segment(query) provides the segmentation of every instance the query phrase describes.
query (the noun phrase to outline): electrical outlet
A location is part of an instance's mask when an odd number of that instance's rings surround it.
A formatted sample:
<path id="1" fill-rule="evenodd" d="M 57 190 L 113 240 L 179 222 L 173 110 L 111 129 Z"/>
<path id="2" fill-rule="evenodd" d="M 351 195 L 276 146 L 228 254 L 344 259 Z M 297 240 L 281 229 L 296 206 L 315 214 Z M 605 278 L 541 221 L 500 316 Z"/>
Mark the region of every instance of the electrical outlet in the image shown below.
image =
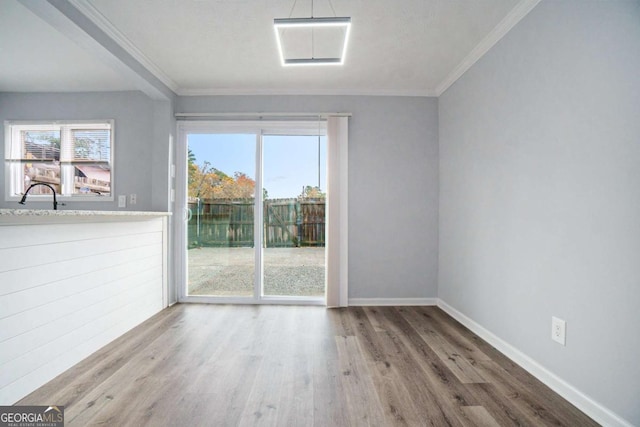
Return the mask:
<path id="1" fill-rule="evenodd" d="M 123 208 L 126 207 L 127 196 L 125 195 L 119 195 L 118 198 L 118 206 L 119 208 Z"/>
<path id="2" fill-rule="evenodd" d="M 563 320 L 552 316 L 552 340 L 557 342 L 562 345 L 566 345 L 566 322 Z"/>
<path id="3" fill-rule="evenodd" d="M 135 205 L 137 202 L 137 195 L 135 194 L 130 194 L 129 199 L 129 201 L 131 205 Z"/>

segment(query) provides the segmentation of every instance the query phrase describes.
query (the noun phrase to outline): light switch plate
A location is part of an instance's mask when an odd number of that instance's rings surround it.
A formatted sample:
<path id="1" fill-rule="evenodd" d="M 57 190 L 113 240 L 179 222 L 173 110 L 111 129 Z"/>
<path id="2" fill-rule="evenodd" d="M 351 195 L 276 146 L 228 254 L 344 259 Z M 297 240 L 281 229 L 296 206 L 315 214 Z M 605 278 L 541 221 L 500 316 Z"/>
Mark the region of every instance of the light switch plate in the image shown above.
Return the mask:
<path id="1" fill-rule="evenodd" d="M 123 208 L 126 207 L 127 196 L 125 195 L 119 195 L 118 198 L 118 206 L 119 208 Z"/>

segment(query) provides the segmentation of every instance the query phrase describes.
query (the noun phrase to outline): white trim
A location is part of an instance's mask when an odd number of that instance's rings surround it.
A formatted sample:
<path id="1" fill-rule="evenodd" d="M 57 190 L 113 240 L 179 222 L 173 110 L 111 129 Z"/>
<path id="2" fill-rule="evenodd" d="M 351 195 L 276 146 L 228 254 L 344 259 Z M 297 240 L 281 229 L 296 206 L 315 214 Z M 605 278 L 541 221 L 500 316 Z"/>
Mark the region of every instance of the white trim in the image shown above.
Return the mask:
<path id="1" fill-rule="evenodd" d="M 219 304 L 248 305 L 293 305 L 316 306 L 326 306 L 325 301 L 323 297 L 319 297 L 315 298 L 311 297 L 297 297 L 275 296 L 264 296 L 260 298 L 248 297 L 227 297 L 205 296 L 183 296 L 179 302 L 182 303 L 196 303 Z"/>
<path id="2" fill-rule="evenodd" d="M 162 240 L 163 238 L 162 247 L 162 307 L 165 308 L 169 306 L 169 268 L 168 263 L 169 259 L 169 230 L 168 226 L 170 217 L 166 216 L 162 218 Z"/>
<path id="3" fill-rule="evenodd" d="M 317 135 L 320 129 L 320 135 L 325 135 L 327 125 L 325 120 L 320 120 L 320 127 L 317 118 L 315 120 L 271 121 L 247 120 L 188 120 L 182 119 L 177 121 L 177 126 L 182 129 L 186 129 L 190 134 L 213 134 L 236 133 L 243 133 L 271 135 Z"/>
<path id="4" fill-rule="evenodd" d="M 179 112 L 173 116 L 180 120 L 208 119 L 217 120 L 227 120 L 232 122 L 238 119 L 243 119 L 249 121 L 254 121 L 259 123 L 263 120 L 267 120 L 272 118 L 281 120 L 284 119 L 309 120 L 316 121 L 320 118 L 325 120 L 329 117 L 351 117 L 353 113 L 347 112 L 313 112 L 297 113 L 265 112 L 231 112 L 191 113 Z"/>
<path id="5" fill-rule="evenodd" d="M 441 299 L 437 299 L 437 306 L 506 356 L 582 411 L 602 425 L 607 426 L 633 427 L 632 424 L 579 390 L 519 350 L 497 336 Z"/>
<path id="6" fill-rule="evenodd" d="M 438 302 L 438 298 L 349 298 L 349 306 L 435 306 Z"/>
<path id="7" fill-rule="evenodd" d="M 110 38 L 164 84 L 175 93 L 179 90 L 177 83 L 170 78 L 165 72 L 145 55 L 141 50 L 137 48 L 133 42 L 87 0 L 68 0 L 72 5 L 106 34 Z"/>
<path id="8" fill-rule="evenodd" d="M 263 133 L 262 131 L 255 134 L 255 163 L 254 210 L 254 291 L 254 297 L 258 295 L 261 299 L 264 295 L 264 271 L 263 258 L 264 224 L 263 178 L 264 171 L 263 170 Z"/>
<path id="9" fill-rule="evenodd" d="M 248 96 L 271 95 L 275 96 L 282 95 L 319 95 L 342 96 L 391 96 L 414 97 L 434 97 L 438 96 L 437 91 L 424 89 L 351 89 L 347 88 L 339 89 L 317 89 L 311 88 L 307 89 L 277 88 L 249 88 L 245 89 L 239 88 L 179 88 L 175 91 L 178 96 Z"/>
<path id="10" fill-rule="evenodd" d="M 175 177 L 175 190 L 176 198 L 174 204 L 175 219 L 172 224 L 174 236 L 173 254 L 175 269 L 175 276 L 174 276 L 177 298 L 177 302 L 183 302 L 186 297 L 186 287 L 184 284 L 188 277 L 187 266 L 187 254 L 185 248 L 187 248 L 187 228 L 184 224 L 188 215 L 187 206 L 187 192 L 188 178 L 187 161 L 188 145 L 187 138 L 189 130 L 188 126 L 184 123 L 178 122 L 176 126 L 177 137 L 175 151 L 176 176 Z"/>
<path id="11" fill-rule="evenodd" d="M 435 96 L 440 96 L 482 57 L 535 7 L 541 0 L 521 0 L 496 26 L 493 30 L 478 43 L 475 47 L 445 78 L 436 88 L 435 92 Z"/>

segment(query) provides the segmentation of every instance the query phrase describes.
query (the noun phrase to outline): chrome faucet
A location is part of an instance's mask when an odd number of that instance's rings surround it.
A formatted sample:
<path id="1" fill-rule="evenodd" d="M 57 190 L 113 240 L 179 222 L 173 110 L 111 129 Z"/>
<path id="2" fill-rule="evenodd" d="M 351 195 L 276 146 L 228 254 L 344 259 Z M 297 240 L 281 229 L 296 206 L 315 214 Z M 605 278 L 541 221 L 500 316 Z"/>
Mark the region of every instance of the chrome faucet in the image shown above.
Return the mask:
<path id="1" fill-rule="evenodd" d="M 46 186 L 47 187 L 51 189 L 53 196 L 53 210 L 57 210 L 58 203 L 57 201 L 55 189 L 49 184 L 45 183 L 35 183 L 31 185 L 30 185 L 24 194 L 22 198 L 19 203 L 20 204 L 25 205 L 26 200 L 30 190 L 34 187 L 40 185 Z M 64 202 L 59 204 L 64 205 Z"/>

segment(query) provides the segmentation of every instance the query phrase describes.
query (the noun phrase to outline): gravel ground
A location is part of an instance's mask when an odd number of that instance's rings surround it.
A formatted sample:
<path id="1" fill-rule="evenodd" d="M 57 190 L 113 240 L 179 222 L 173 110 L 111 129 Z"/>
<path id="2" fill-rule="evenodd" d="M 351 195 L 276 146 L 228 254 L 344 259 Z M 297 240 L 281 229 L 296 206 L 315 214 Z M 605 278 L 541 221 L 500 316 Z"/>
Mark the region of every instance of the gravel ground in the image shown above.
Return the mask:
<path id="1" fill-rule="evenodd" d="M 253 296 L 254 258 L 254 248 L 196 248 L 188 250 L 189 270 L 189 295 L 246 296 Z M 325 248 L 266 248 L 263 253 L 265 295 L 310 296 L 323 296 L 325 292 Z"/>

